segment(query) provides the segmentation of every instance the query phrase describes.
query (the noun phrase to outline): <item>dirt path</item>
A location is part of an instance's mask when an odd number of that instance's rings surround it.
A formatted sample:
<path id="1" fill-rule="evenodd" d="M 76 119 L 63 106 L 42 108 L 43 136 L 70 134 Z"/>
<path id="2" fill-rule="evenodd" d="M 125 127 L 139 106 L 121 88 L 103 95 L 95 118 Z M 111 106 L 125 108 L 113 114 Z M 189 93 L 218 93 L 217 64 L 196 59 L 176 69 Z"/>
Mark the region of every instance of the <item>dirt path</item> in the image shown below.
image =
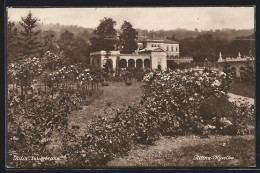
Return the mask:
<path id="1" fill-rule="evenodd" d="M 255 99 L 242 96 L 231 93 L 228 93 L 229 98 L 230 96 L 229 100 L 233 102 L 234 101 L 244 101 L 248 102 L 253 105 L 255 104 Z"/>
<path id="2" fill-rule="evenodd" d="M 134 83 L 130 86 L 126 86 L 124 82 L 117 82 L 115 83 L 110 83 L 110 85 L 109 86 L 105 86 L 101 88 L 103 90 L 103 94 L 100 95 L 98 99 L 97 99 L 92 103 L 88 106 L 84 106 L 82 110 L 72 112 L 69 121 L 71 125 L 79 125 L 82 129 L 86 129 L 87 124 L 94 120 L 96 116 L 100 115 L 101 117 L 104 113 L 104 109 L 108 112 L 112 115 L 113 115 L 116 109 L 122 108 L 126 105 L 131 105 L 139 103 L 141 100 L 142 92 L 141 87 L 142 83 L 138 82 L 132 82 Z"/>

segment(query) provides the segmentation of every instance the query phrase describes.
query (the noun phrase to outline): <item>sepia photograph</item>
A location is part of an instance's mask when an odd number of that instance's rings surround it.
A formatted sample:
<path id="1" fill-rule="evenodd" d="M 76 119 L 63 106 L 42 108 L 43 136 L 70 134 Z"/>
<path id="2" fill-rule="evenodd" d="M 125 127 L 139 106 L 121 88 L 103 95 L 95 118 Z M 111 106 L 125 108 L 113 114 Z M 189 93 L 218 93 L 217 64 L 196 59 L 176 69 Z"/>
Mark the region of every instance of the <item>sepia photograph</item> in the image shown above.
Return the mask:
<path id="1" fill-rule="evenodd" d="M 256 167 L 256 126 L 255 99 L 256 91 L 255 6 L 215 6 L 157 7 L 17 7 L 7 6 L 6 11 L 6 138 L 6 168 L 173 168 L 206 167 L 215 168 Z"/>

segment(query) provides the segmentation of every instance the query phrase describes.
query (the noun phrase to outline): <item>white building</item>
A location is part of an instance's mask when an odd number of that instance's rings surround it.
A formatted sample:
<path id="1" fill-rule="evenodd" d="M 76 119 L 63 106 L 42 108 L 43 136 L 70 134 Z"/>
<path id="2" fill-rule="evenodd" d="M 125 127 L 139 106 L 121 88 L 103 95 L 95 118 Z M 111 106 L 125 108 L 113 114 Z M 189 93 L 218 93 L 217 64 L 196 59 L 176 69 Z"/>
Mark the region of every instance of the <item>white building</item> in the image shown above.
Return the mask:
<path id="1" fill-rule="evenodd" d="M 131 67 L 132 68 L 145 68 L 167 70 L 167 61 L 175 61 L 178 63 L 186 62 L 190 62 L 194 59 L 190 58 L 180 58 L 179 43 L 174 41 L 164 40 L 147 40 L 138 43 L 138 48 L 135 53 L 131 54 L 121 54 L 120 51 L 115 51 L 105 52 L 107 51 L 92 52 L 90 55 L 90 61 L 91 65 L 102 68 L 108 59 L 112 62 L 114 71 L 116 67 L 123 68 Z"/>
<path id="2" fill-rule="evenodd" d="M 227 57 L 224 59 L 223 60 L 222 55 L 220 51 L 218 62 L 219 66 L 219 72 L 222 72 L 225 67 L 225 66 L 229 68 L 231 69 L 229 70 L 235 71 L 236 75 L 236 77 L 240 77 L 240 71 L 244 69 L 247 65 L 252 68 L 254 68 L 255 59 L 254 57 L 250 57 L 244 56 L 246 57 L 241 57 L 240 53 L 238 53 L 238 56 L 234 58 L 235 57 Z"/>

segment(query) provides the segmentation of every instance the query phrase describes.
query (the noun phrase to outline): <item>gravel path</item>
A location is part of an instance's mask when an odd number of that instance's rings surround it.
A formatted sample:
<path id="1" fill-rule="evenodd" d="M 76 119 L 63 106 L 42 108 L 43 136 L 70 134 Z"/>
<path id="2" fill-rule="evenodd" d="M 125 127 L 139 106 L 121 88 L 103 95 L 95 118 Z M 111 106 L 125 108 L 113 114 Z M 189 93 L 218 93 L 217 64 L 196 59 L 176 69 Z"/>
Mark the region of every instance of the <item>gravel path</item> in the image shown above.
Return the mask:
<path id="1" fill-rule="evenodd" d="M 228 93 L 229 99 L 229 100 L 233 102 L 234 101 L 239 101 L 237 100 L 248 102 L 253 105 L 255 105 L 255 99 L 242 96 L 231 93 Z"/>

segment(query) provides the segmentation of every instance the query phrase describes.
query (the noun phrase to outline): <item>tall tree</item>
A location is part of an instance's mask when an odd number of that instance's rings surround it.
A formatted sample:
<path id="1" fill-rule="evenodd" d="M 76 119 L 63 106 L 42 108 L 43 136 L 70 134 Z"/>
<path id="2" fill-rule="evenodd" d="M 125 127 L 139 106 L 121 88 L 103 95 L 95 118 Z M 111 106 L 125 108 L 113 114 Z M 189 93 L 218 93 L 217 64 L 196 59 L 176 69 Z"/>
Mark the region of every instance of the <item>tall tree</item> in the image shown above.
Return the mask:
<path id="1" fill-rule="evenodd" d="M 19 44 L 21 49 L 20 50 L 22 56 L 26 56 L 30 57 L 35 56 L 40 56 L 41 48 L 41 46 L 39 40 L 39 35 L 41 31 L 40 30 L 34 31 L 37 25 L 35 24 L 40 20 L 34 17 L 33 16 L 31 12 L 30 11 L 26 17 L 22 17 L 20 22 L 19 22 L 23 29 L 23 30 L 20 31 Z"/>
<path id="2" fill-rule="evenodd" d="M 123 25 L 121 27 L 122 34 L 121 32 L 120 37 L 120 46 L 122 50 L 122 53 L 133 53 L 136 49 L 137 51 L 138 46 L 137 42 L 138 38 L 138 32 L 133 27 L 131 23 L 130 22 L 124 21 Z"/>
<path id="3" fill-rule="evenodd" d="M 108 51 L 113 50 L 116 48 L 117 38 L 117 32 L 114 27 L 116 24 L 116 22 L 111 18 L 105 18 L 101 20 L 99 26 L 94 30 L 94 34 L 98 37 L 91 38 L 91 50 L 94 51 L 98 51 L 103 50 Z"/>
<path id="4" fill-rule="evenodd" d="M 58 42 L 59 44 L 60 50 L 64 52 L 65 58 L 67 60 L 63 60 L 67 63 L 69 63 L 73 62 L 72 60 L 73 54 L 73 50 L 72 48 L 73 42 L 75 38 L 73 33 L 67 30 L 64 31 L 64 32 L 60 34 L 60 38 Z"/>
<path id="5" fill-rule="evenodd" d="M 8 20 L 7 27 L 7 45 L 6 43 L 7 49 L 7 62 L 12 62 L 17 60 L 18 58 L 18 46 L 17 42 L 18 44 L 17 38 L 18 40 L 18 31 L 16 27 L 15 26 L 15 22 L 9 21 Z"/>

